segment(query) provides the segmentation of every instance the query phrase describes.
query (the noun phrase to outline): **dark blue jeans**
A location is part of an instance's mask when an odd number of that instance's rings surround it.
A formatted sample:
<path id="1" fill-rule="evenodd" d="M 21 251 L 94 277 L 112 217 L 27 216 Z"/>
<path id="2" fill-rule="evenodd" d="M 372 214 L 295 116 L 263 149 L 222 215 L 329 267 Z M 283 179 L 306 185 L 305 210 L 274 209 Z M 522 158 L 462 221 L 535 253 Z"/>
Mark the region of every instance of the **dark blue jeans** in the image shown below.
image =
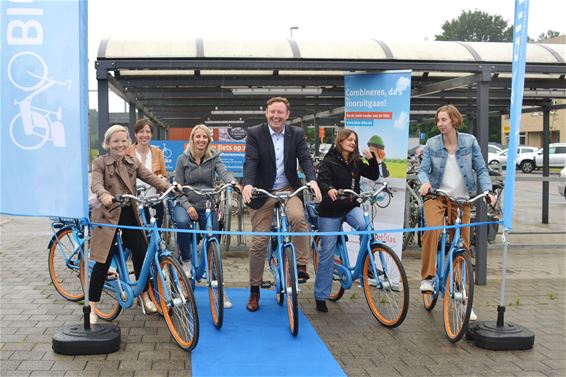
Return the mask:
<path id="1" fill-rule="evenodd" d="M 189 216 L 187 210 L 179 204 L 174 206 L 173 215 L 174 220 L 178 229 L 192 229 L 192 221 Z M 190 246 L 191 248 L 192 238 L 196 234 L 178 232 L 177 235 L 177 239 L 182 260 L 186 261 L 191 259 Z M 206 209 L 197 209 L 199 229 L 206 229 Z M 218 223 L 217 216 L 215 211 L 211 211 L 210 214 L 212 217 L 212 225 L 214 230 L 218 230 Z M 219 240 L 220 242 L 220 235 L 214 235 Z M 198 241 L 203 236 L 198 235 Z"/>

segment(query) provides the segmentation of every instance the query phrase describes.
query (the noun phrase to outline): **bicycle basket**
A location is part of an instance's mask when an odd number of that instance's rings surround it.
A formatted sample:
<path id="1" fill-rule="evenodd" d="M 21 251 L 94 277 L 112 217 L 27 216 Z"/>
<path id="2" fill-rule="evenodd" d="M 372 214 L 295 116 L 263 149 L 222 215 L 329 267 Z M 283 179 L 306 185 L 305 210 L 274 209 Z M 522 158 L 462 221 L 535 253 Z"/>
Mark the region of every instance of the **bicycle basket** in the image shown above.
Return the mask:
<path id="1" fill-rule="evenodd" d="M 318 230 L 318 204 L 314 203 L 307 203 L 306 206 L 308 220 L 311 225 L 311 229 L 314 230 Z"/>

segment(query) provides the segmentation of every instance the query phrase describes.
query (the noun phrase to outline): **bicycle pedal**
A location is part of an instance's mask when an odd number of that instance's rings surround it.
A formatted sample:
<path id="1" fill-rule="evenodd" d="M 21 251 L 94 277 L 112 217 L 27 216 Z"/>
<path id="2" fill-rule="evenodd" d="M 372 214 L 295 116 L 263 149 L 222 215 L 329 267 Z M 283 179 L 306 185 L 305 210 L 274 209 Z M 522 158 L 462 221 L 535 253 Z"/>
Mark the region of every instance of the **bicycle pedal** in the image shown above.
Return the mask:
<path id="1" fill-rule="evenodd" d="M 260 287 L 264 289 L 268 289 L 272 288 L 273 285 L 272 282 L 268 281 L 262 281 L 262 284 L 261 282 Z"/>

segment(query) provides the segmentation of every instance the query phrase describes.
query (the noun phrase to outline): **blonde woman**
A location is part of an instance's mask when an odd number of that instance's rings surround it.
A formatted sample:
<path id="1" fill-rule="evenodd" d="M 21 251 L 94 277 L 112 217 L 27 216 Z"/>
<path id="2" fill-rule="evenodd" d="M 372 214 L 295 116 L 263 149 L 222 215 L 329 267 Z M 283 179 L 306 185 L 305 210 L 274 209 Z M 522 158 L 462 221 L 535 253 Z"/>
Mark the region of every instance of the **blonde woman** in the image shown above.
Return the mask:
<path id="1" fill-rule="evenodd" d="M 166 177 L 166 173 L 165 160 L 162 152 L 159 148 L 150 145 L 153 133 L 153 123 L 148 119 L 144 118 L 138 120 L 135 124 L 134 129 L 136 142 L 129 147 L 127 151 L 128 155 L 138 158 L 144 166 L 158 176 Z M 163 216 L 163 205 L 159 204 L 153 207 L 156 211 L 155 218 L 157 222 L 157 226 L 161 227 Z M 136 184 L 137 188 L 143 188 L 149 186 L 138 178 Z M 151 195 L 156 193 L 155 189 L 149 188 L 145 195 Z M 149 219 L 149 209 L 146 207 L 145 212 L 146 219 Z"/>
<path id="2" fill-rule="evenodd" d="M 211 148 L 212 136 L 211 130 L 203 124 L 199 124 L 192 129 L 186 149 L 179 157 L 176 164 L 175 181 L 182 185 L 189 185 L 195 188 L 213 188 L 216 174 L 225 184 L 234 181 L 234 177 L 226 168 L 220 157 L 220 153 Z M 204 229 L 206 225 L 206 198 L 191 192 L 186 192 L 185 196 L 179 197 L 173 211 L 173 217 L 178 228 L 187 230 L 191 225 L 191 221 L 198 221 L 200 229 Z M 190 277 L 190 249 L 192 234 L 179 232 L 177 238 L 184 270 Z M 212 221 L 214 229 L 218 228 L 216 213 L 212 210 Z M 232 306 L 225 292 L 224 297 L 224 309 Z"/>
<path id="3" fill-rule="evenodd" d="M 130 206 L 121 207 L 119 203 L 113 203 L 112 198 L 120 194 L 136 195 L 136 179 L 140 179 L 160 191 L 165 191 L 170 185 L 145 167 L 139 160 L 130 156 L 126 153 L 131 143 L 128 130 L 120 125 L 113 125 L 105 132 L 103 147 L 109 153 L 94 160 L 92 164 L 92 180 L 91 189 L 102 205 L 92 209 L 91 218 L 92 223 L 106 223 L 114 225 L 142 226 L 136 210 Z M 91 323 L 95 323 L 97 318 L 94 311 L 96 304 L 100 299 L 103 287 L 111 262 L 113 254 L 118 251 L 115 242 L 116 228 L 95 226 L 93 230 L 90 245 L 91 251 L 90 258 L 96 262 L 93 268 L 89 288 L 89 294 L 91 309 Z M 124 244 L 132 253 L 134 268 L 138 279 L 142 267 L 147 247 L 147 241 L 142 230 L 122 229 L 122 239 Z M 140 296 L 142 303 L 147 313 L 155 313 L 157 309 L 148 296 L 147 287 Z"/>

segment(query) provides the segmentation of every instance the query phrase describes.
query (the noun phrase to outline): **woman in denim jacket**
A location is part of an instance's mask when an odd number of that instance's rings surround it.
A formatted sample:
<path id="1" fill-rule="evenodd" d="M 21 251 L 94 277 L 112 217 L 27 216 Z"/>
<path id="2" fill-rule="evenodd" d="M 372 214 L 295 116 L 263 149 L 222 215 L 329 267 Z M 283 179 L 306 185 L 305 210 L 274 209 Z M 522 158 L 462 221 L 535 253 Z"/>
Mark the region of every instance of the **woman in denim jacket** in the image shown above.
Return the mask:
<path id="1" fill-rule="evenodd" d="M 419 192 L 423 196 L 429 193 L 431 189 L 440 189 L 454 197 L 467 198 L 476 194 L 476 175 L 483 193 L 492 190 L 491 180 L 477 140 L 473 135 L 457 132 L 463 121 L 462 115 L 454 105 L 446 105 L 437 109 L 435 119 L 440 135 L 431 138 L 427 141 L 418 175 L 421 185 Z M 432 292 L 436 266 L 436 253 L 442 230 L 429 230 L 424 233 L 422 243 L 421 292 Z M 424 208 L 425 226 L 442 226 L 444 214 L 448 204 L 446 199 L 442 197 L 425 199 Z M 470 227 L 463 227 L 461 231 L 465 249 L 469 252 Z M 462 220 L 464 224 L 470 222 L 470 208 L 464 206 Z M 451 223 L 455 220 L 458 211 L 454 205 L 451 212 L 448 216 Z M 496 199 L 490 193 L 488 201 L 492 202 Z M 475 320 L 475 313 L 469 318 Z"/>

